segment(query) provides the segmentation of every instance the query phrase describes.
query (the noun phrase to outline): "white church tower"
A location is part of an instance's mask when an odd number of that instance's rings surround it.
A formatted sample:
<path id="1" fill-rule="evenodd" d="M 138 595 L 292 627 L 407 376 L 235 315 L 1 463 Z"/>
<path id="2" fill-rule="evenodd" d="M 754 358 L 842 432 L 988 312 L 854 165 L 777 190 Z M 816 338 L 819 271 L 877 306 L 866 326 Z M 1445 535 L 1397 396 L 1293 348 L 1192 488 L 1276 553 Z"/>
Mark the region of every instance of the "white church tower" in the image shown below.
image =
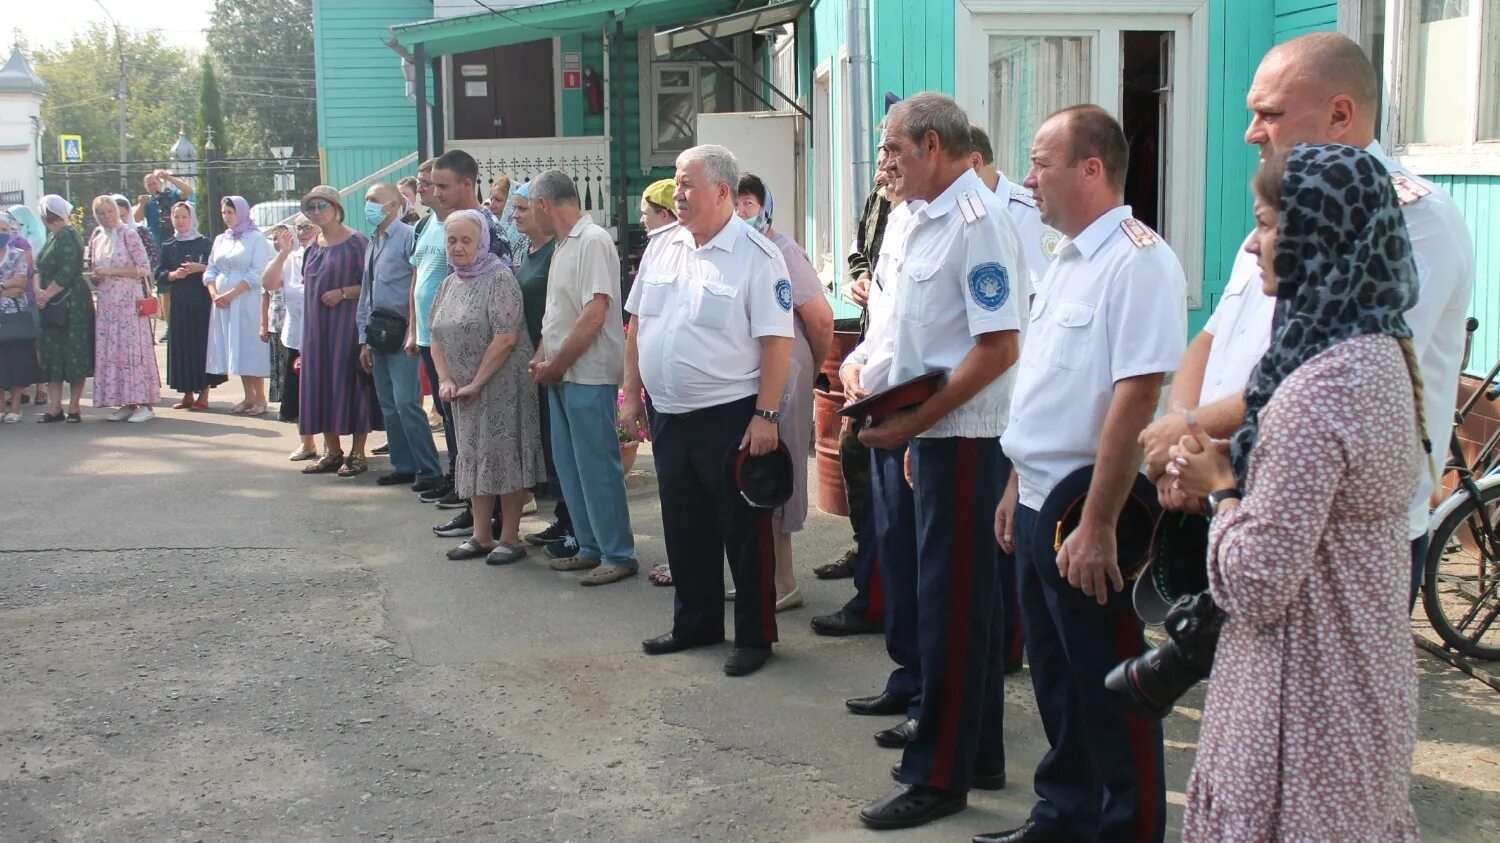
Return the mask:
<path id="1" fill-rule="evenodd" d="M 23 204 L 34 208 L 42 194 L 40 159 L 42 130 L 41 110 L 47 87 L 18 49 L 13 50 L 8 60 L 0 70 L 0 206 L 7 207 L 13 204 Z"/>

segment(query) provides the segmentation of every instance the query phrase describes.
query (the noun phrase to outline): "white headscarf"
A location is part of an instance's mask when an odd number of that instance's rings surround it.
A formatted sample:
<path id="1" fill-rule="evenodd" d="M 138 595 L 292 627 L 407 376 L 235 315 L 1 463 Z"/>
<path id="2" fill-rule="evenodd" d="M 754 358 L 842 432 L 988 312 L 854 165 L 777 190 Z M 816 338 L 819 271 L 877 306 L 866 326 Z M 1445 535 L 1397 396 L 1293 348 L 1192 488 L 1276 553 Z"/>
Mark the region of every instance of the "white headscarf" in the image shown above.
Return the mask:
<path id="1" fill-rule="evenodd" d="M 56 216 L 66 220 L 70 219 L 75 207 L 62 197 L 56 194 L 46 194 L 40 201 L 40 208 L 44 213 L 49 212 Z"/>

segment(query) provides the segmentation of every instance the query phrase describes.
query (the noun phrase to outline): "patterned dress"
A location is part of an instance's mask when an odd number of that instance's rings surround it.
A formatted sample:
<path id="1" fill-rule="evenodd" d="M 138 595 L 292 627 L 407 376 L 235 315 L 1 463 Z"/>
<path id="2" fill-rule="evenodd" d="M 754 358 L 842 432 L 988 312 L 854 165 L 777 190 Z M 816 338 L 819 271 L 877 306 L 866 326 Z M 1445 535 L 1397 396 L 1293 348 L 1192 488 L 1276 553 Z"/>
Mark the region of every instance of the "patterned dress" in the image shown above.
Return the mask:
<path id="1" fill-rule="evenodd" d="M 485 350 L 497 334 L 515 333 L 519 339 L 479 395 L 470 401 L 456 400 L 452 404 L 458 450 L 455 471 L 455 491 L 462 497 L 511 493 L 529 488 L 546 479 L 537 391 L 526 366 L 535 352 L 525 326 L 521 288 L 509 268 L 499 267 L 494 272 L 466 280 L 453 273 L 443 282 L 435 298 L 431 318 L 432 339 L 447 361 L 448 375 L 460 387 L 474 380 Z"/>
<path id="2" fill-rule="evenodd" d="M 275 253 L 266 237 L 257 230 L 249 230 L 237 239 L 226 232 L 215 240 L 203 279 L 219 295 L 227 293 L 244 282 L 251 288 L 233 300 L 228 308 L 213 307 L 210 318 L 207 369 L 211 373 L 242 376 L 267 377 L 271 372 L 270 346 L 259 337 L 262 272 Z"/>
<path id="3" fill-rule="evenodd" d="M 304 315 L 301 354 L 299 432 L 304 435 L 324 434 L 349 435 L 385 429 L 373 382 L 359 367 L 359 340 L 356 321 L 357 296 L 328 307 L 320 299 L 328 290 L 360 286 L 367 238 L 356 232 L 338 245 L 326 246 L 315 243 L 306 248 L 303 271 L 306 308 Z"/>
<path id="4" fill-rule="evenodd" d="M 52 232 L 36 258 L 39 290 L 59 286 L 63 292 L 55 291 L 49 307 L 64 307 L 68 313 L 67 325 L 55 328 L 44 325 L 41 330 L 38 345 L 43 381 L 81 383 L 94 374 L 95 308 L 91 290 L 83 275 L 84 246 L 79 232 L 70 226 L 64 226 Z"/>
<path id="5" fill-rule="evenodd" d="M 1407 609 L 1410 556 L 1406 514 L 1421 468 L 1410 381 L 1397 341 L 1374 335 L 1342 341 L 1289 373 L 1261 412 L 1258 443 L 1250 455 L 1244 503 L 1212 521 L 1208 562 L 1212 595 L 1228 616 L 1217 649 L 1188 796 L 1184 841 L 1418 841 L 1419 834 L 1408 794 L 1417 712 L 1417 685 Z"/>
<path id="6" fill-rule="evenodd" d="M 0 341 L 0 389 L 19 389 L 37 382 L 40 376 L 35 339 Z M 30 252 L 16 246 L 0 249 L 0 282 L 7 281 L 19 274 L 27 275 L 28 286 L 21 296 L 14 298 L 0 297 L 0 314 L 24 314 L 27 319 L 34 319 L 34 296 L 32 289 L 34 282 L 29 264 Z M 11 240 L 24 242 L 18 235 Z"/>
<path id="7" fill-rule="evenodd" d="M 195 393 L 223 384 L 227 378 L 222 374 L 209 374 L 206 369 L 210 319 L 213 305 L 203 281 L 203 273 L 192 273 L 174 281 L 166 277 L 185 263 L 207 263 L 211 244 L 207 238 L 200 236 L 189 240 L 167 239 L 161 249 L 161 260 L 155 275 L 160 292 L 172 295 L 168 323 L 167 385 L 182 394 Z"/>
<path id="8" fill-rule="evenodd" d="M 154 405 L 160 397 L 160 383 L 150 319 L 137 314 L 135 301 L 147 297 L 144 279 L 150 276 L 146 252 L 138 233 L 130 226 L 123 226 L 112 233 L 101 228 L 96 230 L 89 243 L 90 260 L 95 272 L 101 268 L 128 269 L 139 274 L 134 277 L 111 277 L 98 280 L 98 309 L 96 323 L 93 403 L 95 407 L 116 407 L 132 405 Z M 111 246 L 111 237 L 118 238 Z"/>

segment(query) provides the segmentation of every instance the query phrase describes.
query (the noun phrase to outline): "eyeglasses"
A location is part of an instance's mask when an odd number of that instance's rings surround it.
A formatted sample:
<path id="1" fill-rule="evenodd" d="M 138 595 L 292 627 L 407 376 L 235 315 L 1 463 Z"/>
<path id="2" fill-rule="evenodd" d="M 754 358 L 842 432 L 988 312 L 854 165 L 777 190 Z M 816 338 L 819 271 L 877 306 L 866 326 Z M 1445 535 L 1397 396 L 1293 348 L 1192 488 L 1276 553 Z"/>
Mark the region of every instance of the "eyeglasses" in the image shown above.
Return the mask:
<path id="1" fill-rule="evenodd" d="M 327 210 L 332 207 L 332 203 L 327 200 L 319 199 L 314 199 L 304 203 L 303 210 L 316 213 Z"/>
<path id="2" fill-rule="evenodd" d="M 316 226 L 309 224 L 296 225 L 296 229 L 299 233 L 313 230 L 317 228 Z"/>

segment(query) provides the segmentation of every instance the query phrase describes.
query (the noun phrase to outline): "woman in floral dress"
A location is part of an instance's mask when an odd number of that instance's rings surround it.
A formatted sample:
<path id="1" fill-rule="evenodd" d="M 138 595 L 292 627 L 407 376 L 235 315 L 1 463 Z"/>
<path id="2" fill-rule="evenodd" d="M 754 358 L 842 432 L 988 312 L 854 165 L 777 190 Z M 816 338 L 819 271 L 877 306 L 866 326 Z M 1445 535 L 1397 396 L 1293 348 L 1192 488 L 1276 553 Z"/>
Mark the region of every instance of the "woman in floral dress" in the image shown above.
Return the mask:
<path id="1" fill-rule="evenodd" d="M 150 319 L 138 313 L 136 301 L 152 297 L 146 284 L 151 272 L 145 248 L 136 230 L 122 221 L 119 209 L 111 196 L 97 196 L 92 207 L 99 226 L 89 241 L 92 278 L 98 290 L 98 309 L 95 328 L 94 407 L 117 407 L 105 419 L 111 421 L 145 422 L 155 417 L 153 408 L 161 392 Z"/>

